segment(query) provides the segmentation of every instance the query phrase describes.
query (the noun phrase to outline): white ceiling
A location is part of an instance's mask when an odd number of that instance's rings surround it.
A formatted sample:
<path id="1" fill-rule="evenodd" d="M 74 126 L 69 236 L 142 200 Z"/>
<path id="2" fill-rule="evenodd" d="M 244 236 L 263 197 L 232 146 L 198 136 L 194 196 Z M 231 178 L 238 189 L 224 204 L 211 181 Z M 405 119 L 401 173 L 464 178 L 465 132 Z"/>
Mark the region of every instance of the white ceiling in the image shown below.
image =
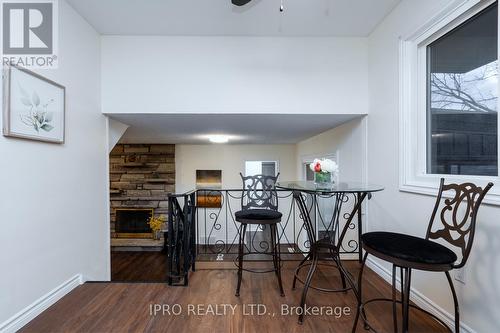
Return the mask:
<path id="1" fill-rule="evenodd" d="M 183 144 L 209 144 L 208 135 L 215 134 L 221 134 L 228 135 L 232 144 L 293 144 L 328 130 L 348 121 L 360 117 L 360 115 L 319 114 L 315 115 L 309 114 L 219 114 L 114 114 L 108 116 L 123 123 L 130 125 L 122 138 L 121 143 L 160 143 Z"/>
<path id="2" fill-rule="evenodd" d="M 233 6 L 230 0 L 144 0 L 140 1 L 128 0 L 67 0 L 99 33 L 106 35 L 192 35 L 201 36 L 212 35 L 267 36 L 367 36 L 384 17 L 398 4 L 401 0 L 284 0 L 285 9 L 284 13 L 279 12 L 280 0 L 255 0 L 242 7 Z"/>

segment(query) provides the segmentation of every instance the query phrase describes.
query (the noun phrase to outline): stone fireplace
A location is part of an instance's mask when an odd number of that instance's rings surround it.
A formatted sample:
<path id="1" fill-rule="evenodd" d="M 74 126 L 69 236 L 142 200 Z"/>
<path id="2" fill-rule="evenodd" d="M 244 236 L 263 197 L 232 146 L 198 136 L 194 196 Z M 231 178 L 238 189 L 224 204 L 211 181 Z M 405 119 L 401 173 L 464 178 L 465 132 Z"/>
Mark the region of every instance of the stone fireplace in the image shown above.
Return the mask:
<path id="1" fill-rule="evenodd" d="M 161 144 L 117 144 L 110 153 L 110 190 L 111 212 L 111 244 L 113 250 L 127 249 L 127 250 L 152 248 L 160 249 L 163 244 L 163 239 L 154 240 L 150 229 L 147 220 L 151 215 L 168 217 L 168 194 L 175 191 L 175 145 Z"/>

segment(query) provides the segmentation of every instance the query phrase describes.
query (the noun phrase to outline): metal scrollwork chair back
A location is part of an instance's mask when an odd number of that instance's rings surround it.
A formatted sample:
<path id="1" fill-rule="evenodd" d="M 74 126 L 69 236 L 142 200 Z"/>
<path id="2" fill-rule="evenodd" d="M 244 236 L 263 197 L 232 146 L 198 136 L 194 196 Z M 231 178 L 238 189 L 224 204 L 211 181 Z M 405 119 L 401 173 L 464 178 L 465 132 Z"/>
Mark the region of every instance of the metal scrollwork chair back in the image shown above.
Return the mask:
<path id="1" fill-rule="evenodd" d="M 494 184 L 489 182 L 483 189 L 471 183 L 455 184 L 444 184 L 444 178 L 441 178 L 440 187 L 435 206 L 430 221 L 427 232 L 426 239 L 437 240 L 443 240 L 454 247 L 459 249 L 461 255 L 458 262 L 454 264 L 453 268 L 459 268 L 465 265 L 470 253 L 473 242 L 476 224 L 476 219 L 479 208 L 486 194 Z M 441 201 L 444 192 L 451 193 L 451 197 L 446 197 L 442 203 Z"/>
<path id="2" fill-rule="evenodd" d="M 278 201 L 277 192 L 275 186 L 278 176 L 259 175 L 251 176 L 244 176 L 240 173 L 243 183 L 243 188 L 241 200 L 242 210 L 235 213 L 235 220 L 240 222 L 241 226 L 238 231 L 239 233 L 239 247 L 237 260 L 235 262 L 238 269 L 238 278 L 235 296 L 239 297 L 243 271 L 258 273 L 264 273 L 275 272 L 277 278 L 281 297 L 284 296 L 283 286 L 281 278 L 281 266 L 279 234 L 277 225 L 281 222 L 282 213 L 277 211 L 278 207 Z M 243 268 L 244 260 L 244 256 L 258 253 L 261 255 L 266 254 L 272 257 L 273 265 L 273 269 L 257 270 Z M 257 251 L 252 253 L 252 246 L 257 230 L 263 231 L 269 230 L 270 241 L 260 241 L 261 247 L 265 246 L 269 251 L 263 252 Z M 257 229 L 249 232 L 254 234 L 249 242 L 249 249 L 245 244 L 245 236 L 247 232 L 247 226 L 255 225 Z M 244 251 L 246 247 L 249 251 Z"/>
<path id="3" fill-rule="evenodd" d="M 241 201 L 241 205 L 243 210 L 253 209 L 251 208 L 265 209 L 278 210 L 278 199 L 275 185 L 279 176 L 279 172 L 276 176 L 263 175 L 245 176 L 240 173 L 243 184 L 243 191 Z"/>

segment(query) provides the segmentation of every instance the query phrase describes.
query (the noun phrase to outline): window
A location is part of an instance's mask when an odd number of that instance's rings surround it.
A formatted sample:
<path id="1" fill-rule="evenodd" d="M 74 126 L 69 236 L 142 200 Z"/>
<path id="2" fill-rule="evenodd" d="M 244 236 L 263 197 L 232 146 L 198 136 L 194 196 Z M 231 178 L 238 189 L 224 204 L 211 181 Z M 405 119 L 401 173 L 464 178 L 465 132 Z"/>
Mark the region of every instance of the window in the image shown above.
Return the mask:
<path id="1" fill-rule="evenodd" d="M 499 180 L 498 155 L 498 105 L 499 101 L 498 64 L 498 3 L 494 0 L 465 0 L 450 3 L 447 8 L 414 33 L 400 39 L 400 190 L 435 195 L 441 177 L 445 176 L 448 182 L 472 181 L 479 185 Z M 500 204 L 500 189 L 493 189 L 484 200 L 489 203 Z"/>
<path id="2" fill-rule="evenodd" d="M 245 164 L 245 175 L 248 176 L 261 175 L 276 176 L 278 171 L 277 165 L 277 161 L 246 161 Z"/>
<path id="3" fill-rule="evenodd" d="M 305 179 L 307 181 L 314 181 L 314 173 L 310 168 L 310 164 L 311 166 L 312 162 L 308 162 L 303 164 L 304 169 Z"/>
<path id="4" fill-rule="evenodd" d="M 497 4 L 493 4 L 427 46 L 427 142 L 427 174 L 446 174 L 498 176 L 498 137 L 497 114 L 498 92 L 498 28 L 497 19 L 498 15 Z"/>

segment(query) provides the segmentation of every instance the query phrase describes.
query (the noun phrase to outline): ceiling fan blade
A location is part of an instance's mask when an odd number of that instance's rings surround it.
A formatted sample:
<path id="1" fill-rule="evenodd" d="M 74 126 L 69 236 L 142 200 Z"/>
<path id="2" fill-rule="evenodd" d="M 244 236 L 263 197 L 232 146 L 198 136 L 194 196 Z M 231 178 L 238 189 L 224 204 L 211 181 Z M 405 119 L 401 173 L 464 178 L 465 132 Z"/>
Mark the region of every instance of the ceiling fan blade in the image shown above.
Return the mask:
<path id="1" fill-rule="evenodd" d="M 233 5 L 240 6 L 241 6 L 245 5 L 251 1 L 252 0 L 231 0 Z"/>

